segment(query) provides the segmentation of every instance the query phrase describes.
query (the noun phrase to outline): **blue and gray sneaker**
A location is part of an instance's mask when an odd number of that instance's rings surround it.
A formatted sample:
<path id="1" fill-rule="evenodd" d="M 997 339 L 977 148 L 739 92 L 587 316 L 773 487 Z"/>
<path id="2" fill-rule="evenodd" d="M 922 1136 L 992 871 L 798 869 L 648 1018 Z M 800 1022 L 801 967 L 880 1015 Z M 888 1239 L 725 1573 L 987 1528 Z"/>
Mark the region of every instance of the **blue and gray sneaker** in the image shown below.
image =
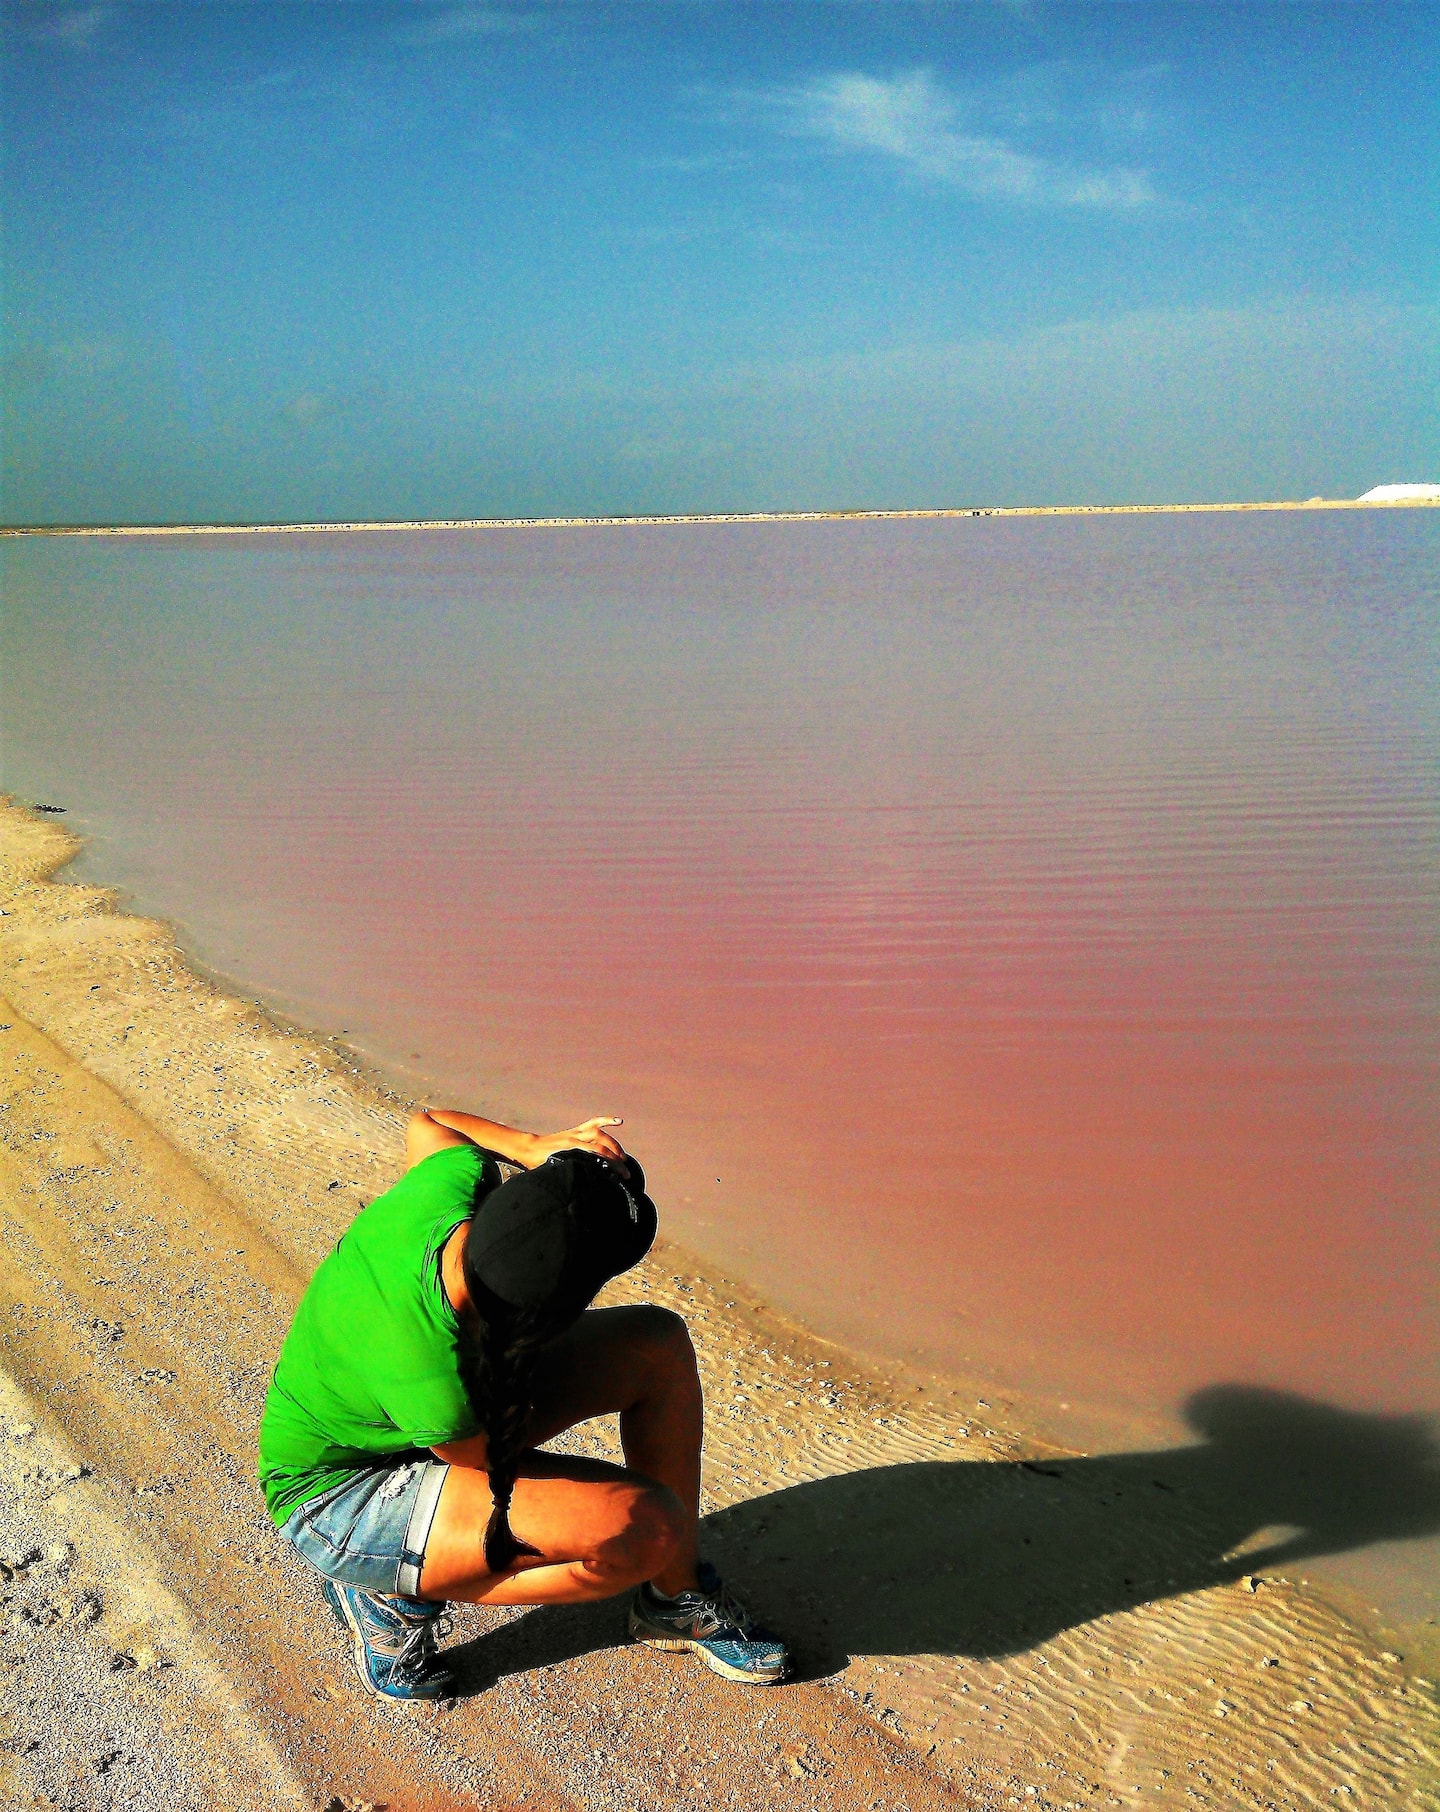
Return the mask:
<path id="1" fill-rule="evenodd" d="M 353 1638 L 356 1668 L 364 1684 L 377 1695 L 403 1700 L 447 1698 L 456 1692 L 455 1677 L 440 1659 L 436 1647 L 437 1637 L 448 1632 L 448 1623 L 440 1627 L 447 1605 L 413 1598 L 376 1595 L 326 1579 L 323 1586 L 324 1595 L 334 1613 Z"/>
<path id="2" fill-rule="evenodd" d="M 629 1632 L 635 1640 L 663 1650 L 695 1652 L 713 1671 L 736 1681 L 770 1686 L 784 1679 L 790 1660 L 783 1641 L 755 1623 L 723 1584 L 713 1566 L 702 1561 L 698 1572 L 699 1588 L 668 1598 L 655 1592 L 649 1583 L 639 1587 L 629 1611 Z"/>

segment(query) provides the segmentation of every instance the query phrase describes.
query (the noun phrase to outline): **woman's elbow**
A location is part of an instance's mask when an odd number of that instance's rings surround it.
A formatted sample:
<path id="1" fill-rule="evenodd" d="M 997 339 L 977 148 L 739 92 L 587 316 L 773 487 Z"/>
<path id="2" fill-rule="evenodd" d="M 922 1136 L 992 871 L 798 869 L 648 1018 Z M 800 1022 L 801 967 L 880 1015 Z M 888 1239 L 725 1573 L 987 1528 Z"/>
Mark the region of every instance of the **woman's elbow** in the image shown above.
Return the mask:
<path id="1" fill-rule="evenodd" d="M 433 1119 L 428 1109 L 421 1107 L 411 1112 L 406 1125 L 405 1142 L 408 1162 L 413 1163 L 435 1149 L 435 1135 L 440 1129 L 439 1123 Z"/>

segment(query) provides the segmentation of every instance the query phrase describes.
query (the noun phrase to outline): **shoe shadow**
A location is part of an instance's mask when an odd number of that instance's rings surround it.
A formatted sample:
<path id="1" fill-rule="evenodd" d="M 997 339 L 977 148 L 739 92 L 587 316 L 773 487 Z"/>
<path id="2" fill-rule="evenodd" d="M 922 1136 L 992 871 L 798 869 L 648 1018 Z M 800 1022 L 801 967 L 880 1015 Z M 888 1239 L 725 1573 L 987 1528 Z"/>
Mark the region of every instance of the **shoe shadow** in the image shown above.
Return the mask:
<path id="1" fill-rule="evenodd" d="M 1186 1418 L 1200 1439 L 1182 1448 L 1037 1462 L 928 1461 L 873 1468 L 791 1486 L 719 1512 L 705 1521 L 705 1548 L 747 1601 L 791 1641 L 801 1679 L 832 1675 L 856 1655 L 921 1653 L 992 1658 L 1022 1651 L 1096 1617 L 1318 1556 L 1440 1531 L 1440 1458 L 1428 1418 L 1359 1413 L 1278 1391 L 1234 1384 L 1206 1388 L 1186 1402 Z M 449 1653 L 467 1692 L 480 1690 L 504 1674 L 556 1664 L 624 1641 L 624 1602 L 542 1608 Z"/>

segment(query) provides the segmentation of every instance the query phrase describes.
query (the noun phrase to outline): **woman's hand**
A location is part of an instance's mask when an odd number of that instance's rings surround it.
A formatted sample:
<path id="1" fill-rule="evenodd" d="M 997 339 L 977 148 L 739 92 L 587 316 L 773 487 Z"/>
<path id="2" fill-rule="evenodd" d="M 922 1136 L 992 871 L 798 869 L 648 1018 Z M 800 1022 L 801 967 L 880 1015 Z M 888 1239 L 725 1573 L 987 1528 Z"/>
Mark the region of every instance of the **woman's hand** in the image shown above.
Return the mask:
<path id="1" fill-rule="evenodd" d="M 549 1135 L 534 1135 L 534 1157 L 530 1161 L 533 1168 L 555 1153 L 578 1148 L 589 1151 L 615 1164 L 622 1175 L 629 1175 L 625 1152 L 618 1140 L 608 1129 L 623 1124 L 621 1117 L 597 1116 L 573 1128 Z"/>

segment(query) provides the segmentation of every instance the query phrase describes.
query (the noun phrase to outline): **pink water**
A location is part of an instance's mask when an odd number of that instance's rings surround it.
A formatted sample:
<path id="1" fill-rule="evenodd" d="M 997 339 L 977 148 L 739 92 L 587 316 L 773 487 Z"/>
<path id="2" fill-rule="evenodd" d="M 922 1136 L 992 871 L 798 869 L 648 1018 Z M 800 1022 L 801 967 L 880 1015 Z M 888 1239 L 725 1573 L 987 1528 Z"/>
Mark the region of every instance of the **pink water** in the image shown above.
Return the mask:
<path id="1" fill-rule="evenodd" d="M 25 797 L 57 797 L 92 844 L 84 865 L 177 920 L 203 958 L 438 1093 L 544 1126 L 621 1112 L 673 1234 L 839 1339 L 993 1378 L 1059 1415 L 1164 1418 L 1197 1386 L 1243 1378 L 1379 1411 L 1440 1406 L 1435 1310 L 1437 1193 L 1436 643 L 1440 516 L 1393 514 L 997 520 L 10 543 L 5 547 L 5 785 Z"/>

